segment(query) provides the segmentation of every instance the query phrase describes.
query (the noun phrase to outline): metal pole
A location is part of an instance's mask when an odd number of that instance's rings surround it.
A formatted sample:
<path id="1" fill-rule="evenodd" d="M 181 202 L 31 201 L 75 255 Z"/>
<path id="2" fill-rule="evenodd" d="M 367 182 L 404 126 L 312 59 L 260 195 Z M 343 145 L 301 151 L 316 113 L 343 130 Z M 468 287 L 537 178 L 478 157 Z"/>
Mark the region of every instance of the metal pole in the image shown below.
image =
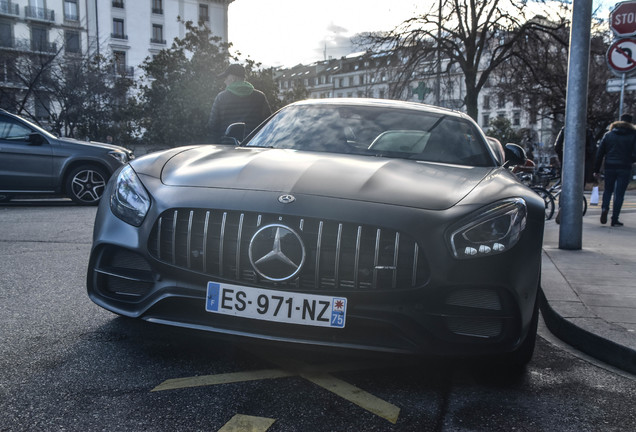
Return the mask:
<path id="1" fill-rule="evenodd" d="M 621 116 L 622 117 L 623 112 L 624 98 L 625 85 L 626 75 L 624 72 L 621 76 L 621 88 L 620 95 L 619 116 L 619 120 Z"/>
<path id="2" fill-rule="evenodd" d="M 591 31 L 592 0 L 573 0 L 572 9 L 572 24 L 570 38 L 566 107 L 565 130 L 562 181 L 562 191 L 560 199 L 561 211 L 561 222 L 559 234 L 559 249 L 577 250 L 582 248 L 582 202 L 584 179 L 584 153 L 586 137 L 587 119 L 587 102 Z"/>

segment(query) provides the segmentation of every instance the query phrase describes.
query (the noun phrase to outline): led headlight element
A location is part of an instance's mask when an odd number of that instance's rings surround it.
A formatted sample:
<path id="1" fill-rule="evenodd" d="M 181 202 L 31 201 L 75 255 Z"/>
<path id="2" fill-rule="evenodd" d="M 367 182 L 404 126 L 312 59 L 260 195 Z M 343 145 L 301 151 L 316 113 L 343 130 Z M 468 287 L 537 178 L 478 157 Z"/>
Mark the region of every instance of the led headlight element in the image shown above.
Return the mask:
<path id="1" fill-rule="evenodd" d="M 451 248 L 454 256 L 459 259 L 475 258 L 502 253 L 513 247 L 518 241 L 526 225 L 527 215 L 527 209 L 525 201 L 520 198 L 502 201 L 486 207 L 464 219 L 452 229 L 449 238 Z"/>
<path id="2" fill-rule="evenodd" d="M 121 170 L 116 180 L 116 184 L 110 199 L 110 206 L 112 213 L 122 220 L 134 226 L 140 226 L 146 214 L 150 207 L 150 199 L 146 191 L 138 177 L 132 168 L 128 165 Z"/>

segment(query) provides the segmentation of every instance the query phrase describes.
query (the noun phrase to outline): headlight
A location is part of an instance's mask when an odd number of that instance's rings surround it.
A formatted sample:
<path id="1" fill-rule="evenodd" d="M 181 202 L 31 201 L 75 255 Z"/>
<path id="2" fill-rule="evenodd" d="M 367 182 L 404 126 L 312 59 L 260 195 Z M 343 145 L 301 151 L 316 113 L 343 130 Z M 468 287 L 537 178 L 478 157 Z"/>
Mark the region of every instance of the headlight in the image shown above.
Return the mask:
<path id="1" fill-rule="evenodd" d="M 135 226 L 140 226 L 150 206 L 150 200 L 149 196 L 138 177 L 132 168 L 128 165 L 121 170 L 117 178 L 114 190 L 110 198 L 110 208 L 114 215 L 126 222 Z"/>
<path id="2" fill-rule="evenodd" d="M 124 152 L 119 150 L 113 150 L 108 153 L 111 157 L 112 157 L 116 159 L 121 163 L 123 164 L 129 161 L 128 155 Z"/>
<path id="3" fill-rule="evenodd" d="M 459 259 L 476 258 L 505 252 L 516 244 L 526 226 L 527 210 L 525 200 L 518 198 L 499 202 L 482 209 L 466 218 L 451 228 L 449 239 L 451 248 L 455 257 Z"/>

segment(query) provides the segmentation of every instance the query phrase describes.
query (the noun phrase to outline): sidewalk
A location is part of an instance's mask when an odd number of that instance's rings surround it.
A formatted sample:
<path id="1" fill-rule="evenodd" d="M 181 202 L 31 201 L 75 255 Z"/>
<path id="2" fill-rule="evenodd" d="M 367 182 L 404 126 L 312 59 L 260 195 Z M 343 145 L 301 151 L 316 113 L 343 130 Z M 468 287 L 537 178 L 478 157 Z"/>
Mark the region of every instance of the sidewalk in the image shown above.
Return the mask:
<path id="1" fill-rule="evenodd" d="M 593 357 L 636 375 L 636 191 L 627 191 L 620 217 L 623 227 L 611 227 L 610 221 L 605 225 L 600 224 L 600 206 L 589 206 L 583 221 L 582 250 L 575 251 L 559 249 L 559 227 L 553 219 L 546 221 L 543 248 L 541 311 L 547 326 L 557 337 Z"/>

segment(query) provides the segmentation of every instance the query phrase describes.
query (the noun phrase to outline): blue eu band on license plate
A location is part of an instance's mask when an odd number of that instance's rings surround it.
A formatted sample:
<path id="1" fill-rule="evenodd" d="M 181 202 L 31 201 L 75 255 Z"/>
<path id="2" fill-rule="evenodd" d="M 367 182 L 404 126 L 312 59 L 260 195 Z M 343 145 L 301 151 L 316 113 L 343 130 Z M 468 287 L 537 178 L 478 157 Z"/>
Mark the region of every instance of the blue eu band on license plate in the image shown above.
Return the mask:
<path id="1" fill-rule="evenodd" d="M 207 282 L 206 312 L 216 313 L 254 319 L 304 325 L 338 328 L 345 328 L 347 299 L 343 297 L 337 297 L 261 289 L 214 282 Z"/>

